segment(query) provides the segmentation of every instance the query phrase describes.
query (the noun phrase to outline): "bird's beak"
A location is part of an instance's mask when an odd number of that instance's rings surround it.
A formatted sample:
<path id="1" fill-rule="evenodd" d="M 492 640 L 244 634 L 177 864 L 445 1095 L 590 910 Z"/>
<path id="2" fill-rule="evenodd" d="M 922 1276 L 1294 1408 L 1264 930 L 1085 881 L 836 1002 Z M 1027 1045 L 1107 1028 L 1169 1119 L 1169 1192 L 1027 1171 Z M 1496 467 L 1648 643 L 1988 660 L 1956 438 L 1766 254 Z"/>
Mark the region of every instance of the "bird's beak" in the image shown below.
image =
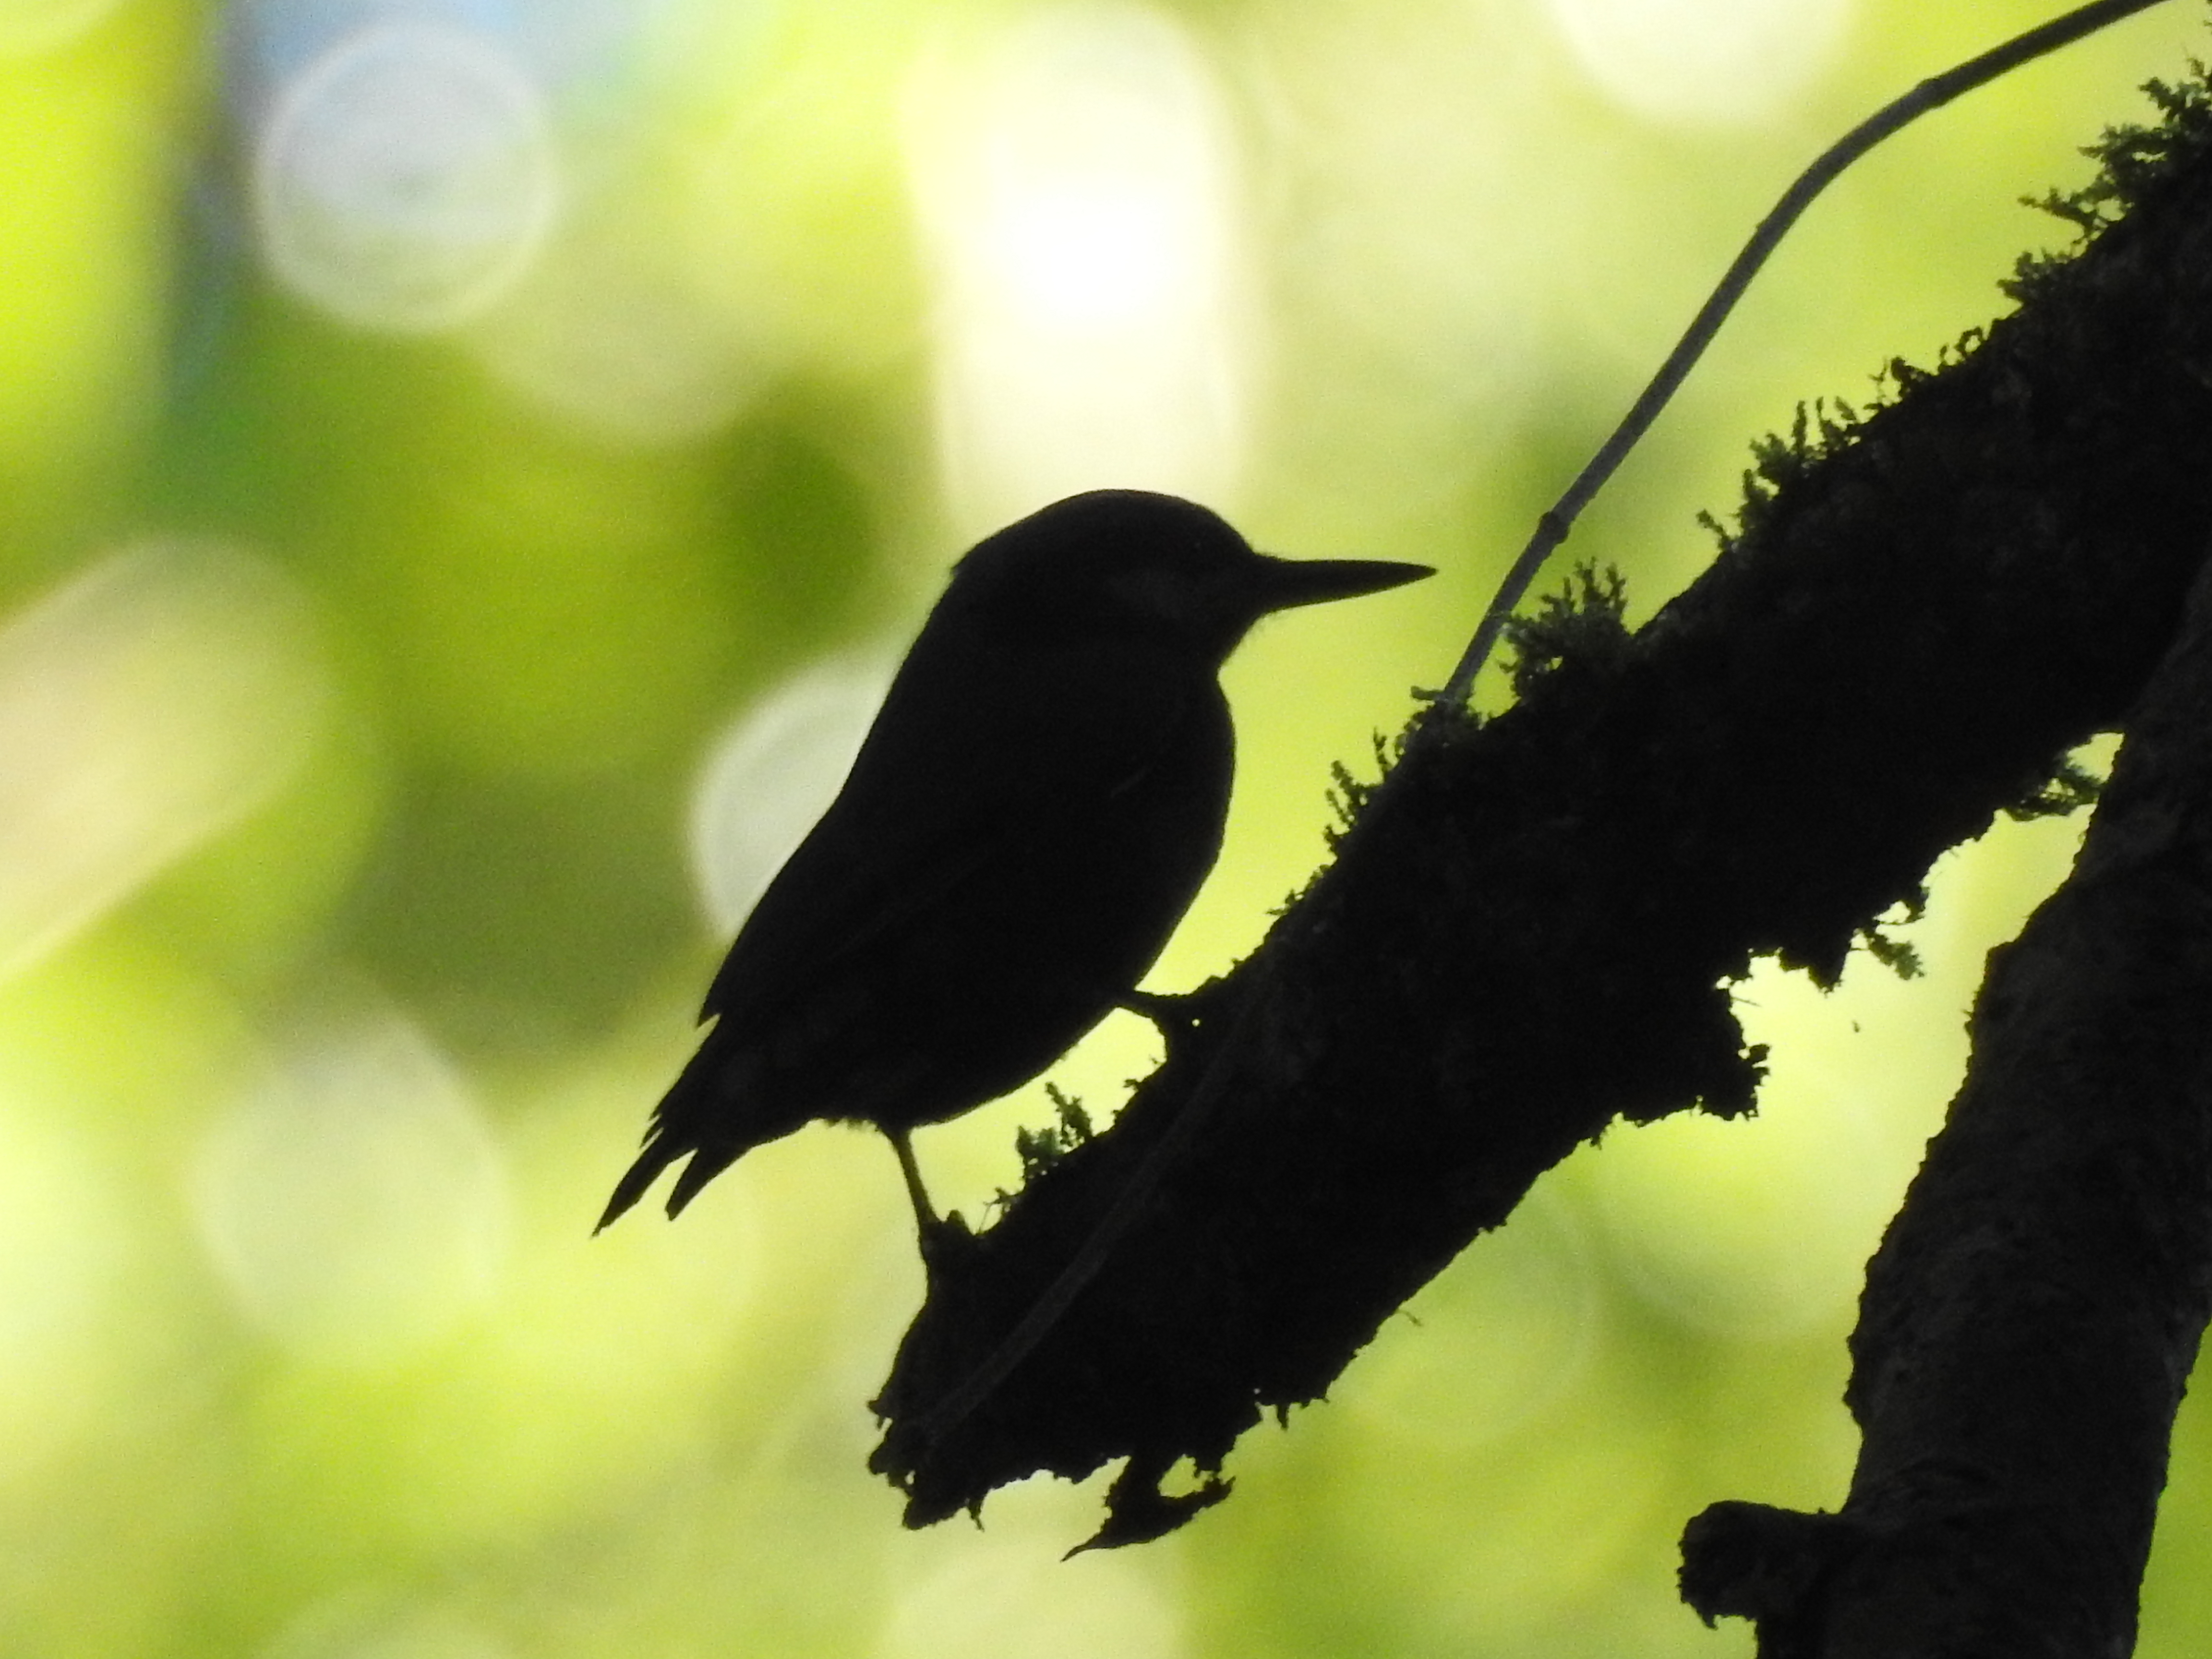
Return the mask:
<path id="1" fill-rule="evenodd" d="M 1338 560 L 1292 561 L 1260 554 L 1262 568 L 1256 595 L 1264 611 L 1268 611 L 1364 595 L 1401 586 L 1434 574 L 1433 568 L 1424 565 L 1382 561 Z"/>

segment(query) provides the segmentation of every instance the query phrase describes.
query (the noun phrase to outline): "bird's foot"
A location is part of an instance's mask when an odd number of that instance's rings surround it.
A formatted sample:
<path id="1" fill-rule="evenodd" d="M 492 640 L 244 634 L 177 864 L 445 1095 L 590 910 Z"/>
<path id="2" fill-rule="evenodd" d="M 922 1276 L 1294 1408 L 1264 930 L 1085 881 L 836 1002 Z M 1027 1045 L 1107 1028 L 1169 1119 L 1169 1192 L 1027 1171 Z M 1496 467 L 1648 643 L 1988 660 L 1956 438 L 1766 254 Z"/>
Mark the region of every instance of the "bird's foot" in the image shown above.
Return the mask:
<path id="1" fill-rule="evenodd" d="M 941 1269 L 954 1265 L 972 1255 L 979 1241 L 959 1212 L 954 1210 L 941 1217 L 933 1215 L 918 1222 L 919 1249 L 927 1273 L 933 1279 Z"/>
<path id="2" fill-rule="evenodd" d="M 1171 1025 L 1181 1027 L 1194 1023 L 1194 1012 L 1187 1006 L 1191 999 L 1188 994 L 1165 994 L 1132 989 L 1117 999 L 1117 1006 L 1149 1019 L 1164 1030 Z"/>
<path id="3" fill-rule="evenodd" d="M 1151 1020 L 1159 1030 L 1172 1055 L 1178 1043 L 1194 1033 L 1204 1021 L 1214 1004 L 1222 981 L 1212 979 L 1191 992 L 1176 994 L 1131 989 L 1117 999 L 1117 1006 Z"/>

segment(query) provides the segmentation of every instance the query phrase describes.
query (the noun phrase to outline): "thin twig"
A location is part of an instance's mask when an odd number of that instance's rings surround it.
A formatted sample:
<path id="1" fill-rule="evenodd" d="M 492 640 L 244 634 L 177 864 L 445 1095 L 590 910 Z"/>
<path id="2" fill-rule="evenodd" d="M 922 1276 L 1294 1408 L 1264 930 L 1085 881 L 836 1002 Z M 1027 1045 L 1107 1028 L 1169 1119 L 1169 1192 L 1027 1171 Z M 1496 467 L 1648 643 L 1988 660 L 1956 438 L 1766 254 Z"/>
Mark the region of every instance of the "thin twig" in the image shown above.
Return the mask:
<path id="1" fill-rule="evenodd" d="M 1820 191 L 1854 161 L 1912 121 L 2015 68 L 2158 3 L 2161 0 L 2095 0 L 1920 83 L 1854 129 L 1813 161 L 1760 223 L 1665 362 L 1605 443 L 1548 511 L 1511 567 L 1452 675 L 1432 701 L 1438 711 L 1462 708 L 1510 618 L 1553 551 L 1566 538 L 1575 521 L 1644 435 L 1688 374 L 1776 246 Z"/>

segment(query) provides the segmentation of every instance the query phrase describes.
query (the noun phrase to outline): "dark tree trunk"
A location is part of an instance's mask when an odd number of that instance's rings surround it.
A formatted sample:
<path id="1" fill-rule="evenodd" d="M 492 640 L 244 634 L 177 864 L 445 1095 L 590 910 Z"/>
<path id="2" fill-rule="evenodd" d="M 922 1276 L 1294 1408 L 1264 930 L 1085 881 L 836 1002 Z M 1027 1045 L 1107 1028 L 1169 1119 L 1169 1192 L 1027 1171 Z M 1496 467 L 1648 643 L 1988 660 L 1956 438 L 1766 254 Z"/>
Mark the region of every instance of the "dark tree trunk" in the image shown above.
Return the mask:
<path id="1" fill-rule="evenodd" d="M 1684 1595 L 1702 1612 L 1757 1618 L 1763 1659 L 2035 1659 L 2128 1654 L 2173 1420 L 2212 1301 L 2212 577 L 2198 582 L 2189 628 L 2145 694 L 2072 878 L 1993 958 L 1972 1022 L 1976 1051 L 1966 1083 L 1868 1274 L 1847 1398 L 1865 1437 L 1849 1497 L 1838 1516 L 1808 1516 L 1746 1504 L 1715 1504 L 1685 1534 Z"/>

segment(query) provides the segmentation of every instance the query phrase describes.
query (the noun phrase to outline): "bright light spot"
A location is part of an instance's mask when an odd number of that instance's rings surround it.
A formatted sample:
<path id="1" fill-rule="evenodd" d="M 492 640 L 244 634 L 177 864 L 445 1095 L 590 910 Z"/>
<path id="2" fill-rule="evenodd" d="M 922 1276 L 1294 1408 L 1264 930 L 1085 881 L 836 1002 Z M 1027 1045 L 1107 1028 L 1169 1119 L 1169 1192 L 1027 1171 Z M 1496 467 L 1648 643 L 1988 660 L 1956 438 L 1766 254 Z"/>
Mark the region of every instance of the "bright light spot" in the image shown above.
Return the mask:
<path id="1" fill-rule="evenodd" d="M 1190 228 L 1173 222 L 1171 210 L 1186 204 L 1162 201 L 1152 182 L 1131 171 L 1123 176 L 1070 177 L 1057 189 L 1024 189 L 1021 180 L 1011 190 L 986 257 L 1007 300 L 1043 325 L 1076 330 L 1141 325 L 1147 317 L 1175 305 L 1179 243 Z"/>
<path id="2" fill-rule="evenodd" d="M 479 34 L 443 23 L 416 21 L 378 25 L 344 37 L 279 88 L 254 151 L 253 193 L 266 254 L 277 278 L 304 298 L 353 323 L 402 332 L 443 330 L 477 316 L 496 302 L 533 263 L 553 221 L 561 189 L 558 160 L 543 92 L 506 50 Z"/>
<path id="3" fill-rule="evenodd" d="M 459 1079 L 420 1031 L 392 1012 L 362 1009 L 319 1020 L 290 1045 L 273 1075 L 237 1101 L 207 1133 L 189 1173 L 195 1213 L 207 1249 L 246 1315 L 282 1343 L 315 1360 L 368 1365 L 403 1355 L 440 1335 L 490 1292 L 506 1255 L 511 1220 L 501 1153 Z"/>
<path id="4" fill-rule="evenodd" d="M 1784 115 L 1834 59 L 1849 23 L 1850 0 L 1550 0 L 1555 19 L 1585 70 L 1613 100 L 1638 114 L 1662 123 L 1693 126 L 1757 124 Z"/>
<path id="5" fill-rule="evenodd" d="M 526 278 L 472 331 L 471 343 L 493 371 L 540 408 L 595 437 L 624 446 L 653 446 L 698 440 L 728 424 L 753 389 L 757 375 L 727 330 L 698 294 L 607 238 L 594 245 L 574 240 L 550 248 Z"/>
<path id="6" fill-rule="evenodd" d="M 87 32 L 114 10 L 118 0 L 0 0 L 0 58 L 35 56 L 60 47 Z"/>
<path id="7" fill-rule="evenodd" d="M 1066 1563 L 1034 1537 L 1007 1543 L 972 1542 L 950 1564 L 899 1597 L 876 1650 L 877 1659 L 1023 1659 L 1048 1653 L 1058 1659 L 1170 1659 L 1182 1651 L 1181 1618 L 1156 1571 L 1129 1554 L 1091 1553 Z"/>
<path id="8" fill-rule="evenodd" d="M 0 977 L 25 969 L 188 852 L 262 804 L 295 772 L 320 728 L 327 690 L 302 598 L 276 568 L 215 544 L 154 543 L 103 561 L 44 599 L 0 630 Z"/>
<path id="9" fill-rule="evenodd" d="M 1392 1321 L 1331 1391 L 1331 1399 L 1397 1440 L 1455 1452 L 1495 1442 L 1530 1423 L 1580 1379 L 1595 1343 L 1599 1306 L 1596 1280 L 1580 1230 L 1564 1205 L 1540 1188 L 1518 1207 L 1504 1228 L 1479 1238 L 1409 1305 L 1410 1320 Z"/>
<path id="10" fill-rule="evenodd" d="M 846 661 L 815 667 L 794 678 L 748 711 L 718 739 L 699 778 L 690 817 L 692 860 L 704 908 L 717 933 L 732 935 L 774 876 L 837 793 L 879 705 L 890 676 L 875 662 Z"/>
<path id="11" fill-rule="evenodd" d="M 952 496 L 963 519 L 994 526 L 1064 494 L 1101 484 L 1151 487 L 1218 501 L 1234 485 L 1243 457 L 1253 301 L 1243 272 L 1235 155 L 1214 72 L 1178 21 L 1135 5 L 1077 4 L 1033 13 L 981 52 L 945 51 L 926 61 L 912 85 L 907 148 L 912 187 L 934 276 L 940 436 Z"/>
<path id="12" fill-rule="evenodd" d="M 42 1463 L 100 1423 L 109 1401 L 102 1387 L 111 1370 L 123 1240 L 128 1229 L 88 1148 L 75 1144 L 63 1111 L 32 1111 L 25 1102 L 0 1099 L 0 1479 Z"/>

